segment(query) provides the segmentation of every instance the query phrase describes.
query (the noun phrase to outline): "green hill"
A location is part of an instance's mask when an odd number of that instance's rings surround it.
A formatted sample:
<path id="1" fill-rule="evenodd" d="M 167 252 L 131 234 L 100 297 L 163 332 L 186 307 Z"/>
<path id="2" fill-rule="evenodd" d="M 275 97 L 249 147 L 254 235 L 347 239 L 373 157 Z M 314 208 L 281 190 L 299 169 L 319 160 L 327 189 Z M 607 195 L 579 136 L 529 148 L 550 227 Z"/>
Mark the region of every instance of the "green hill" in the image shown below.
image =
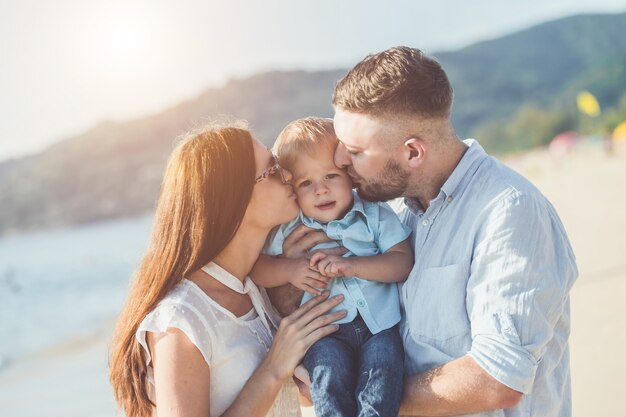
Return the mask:
<path id="1" fill-rule="evenodd" d="M 531 103 L 538 106 L 574 106 L 574 95 L 583 89 L 590 89 L 605 107 L 615 106 L 626 90 L 626 37 L 623 32 L 626 25 L 626 13 L 614 15 L 586 15 L 570 17 L 536 26 L 529 29 L 493 40 L 479 43 L 454 52 L 435 54 L 447 70 L 455 91 L 454 123 L 462 137 L 471 135 L 486 123 L 508 118 L 524 105 Z"/>
<path id="2" fill-rule="evenodd" d="M 248 120 L 254 133 L 269 146 L 283 126 L 293 119 L 308 115 L 332 116 L 330 101 L 334 85 L 346 70 L 318 72 L 271 72 L 229 82 L 222 88 L 209 90 L 197 97 L 150 117 L 119 123 L 104 123 L 79 136 L 64 140 L 37 155 L 0 163 L 0 234 L 38 228 L 62 226 L 142 213 L 153 209 L 164 164 L 178 135 L 219 114 L 231 115 Z M 623 34 L 626 18 L 624 13 L 615 15 L 588 15 L 571 17 L 547 23 L 497 39 L 479 43 L 453 52 L 434 53 L 447 70 L 455 91 L 453 121 L 460 135 L 477 137 L 488 150 L 502 153 L 544 144 L 558 131 L 574 128 L 578 122 L 574 102 L 577 93 L 585 88 L 595 94 L 604 109 L 613 108 L 611 123 L 626 115 L 626 106 L 619 107 L 626 88 L 626 38 Z"/>
<path id="3" fill-rule="evenodd" d="M 55 227 L 138 214 L 152 209 L 157 195 L 163 169 L 177 136 L 218 115 L 234 115 L 248 121 L 256 136 L 270 146 L 282 127 L 293 119 L 313 114 L 332 117 L 330 99 L 334 85 L 345 71 L 308 72 L 295 71 L 291 72 L 272 72 L 229 82 L 225 87 L 207 91 L 195 99 L 180 104 L 157 115 L 121 123 L 103 123 L 82 135 L 59 142 L 38 155 L 0 163 L 0 234 L 46 227 Z"/>

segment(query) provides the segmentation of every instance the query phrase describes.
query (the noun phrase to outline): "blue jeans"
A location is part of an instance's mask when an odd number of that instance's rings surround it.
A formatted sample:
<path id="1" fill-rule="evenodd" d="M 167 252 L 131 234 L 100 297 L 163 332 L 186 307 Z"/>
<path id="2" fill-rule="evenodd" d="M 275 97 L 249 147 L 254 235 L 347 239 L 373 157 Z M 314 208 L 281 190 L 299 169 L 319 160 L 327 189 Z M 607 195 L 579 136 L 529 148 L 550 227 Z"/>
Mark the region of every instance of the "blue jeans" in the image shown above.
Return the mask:
<path id="1" fill-rule="evenodd" d="M 341 416 L 348 417 L 382 416 L 397 417 L 403 389 L 403 372 L 404 352 L 397 325 L 372 335 L 359 314 L 351 323 L 340 324 L 339 330 L 313 344 L 305 355 L 303 364 L 309 373 L 311 381 L 310 391 L 317 417 Z"/>

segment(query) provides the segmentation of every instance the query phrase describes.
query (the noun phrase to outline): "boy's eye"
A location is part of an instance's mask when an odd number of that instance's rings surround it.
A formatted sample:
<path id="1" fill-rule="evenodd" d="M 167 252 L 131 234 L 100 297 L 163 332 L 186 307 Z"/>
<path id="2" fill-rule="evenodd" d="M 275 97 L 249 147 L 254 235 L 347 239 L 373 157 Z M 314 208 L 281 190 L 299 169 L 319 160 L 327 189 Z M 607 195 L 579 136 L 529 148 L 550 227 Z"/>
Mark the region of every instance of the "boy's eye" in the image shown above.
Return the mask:
<path id="1" fill-rule="evenodd" d="M 331 173 L 326 175 L 326 179 L 332 179 L 338 177 L 339 175 L 335 173 Z"/>
<path id="2" fill-rule="evenodd" d="M 309 186 L 311 183 L 311 181 L 307 180 L 300 182 L 298 185 L 299 188 L 303 188 Z"/>

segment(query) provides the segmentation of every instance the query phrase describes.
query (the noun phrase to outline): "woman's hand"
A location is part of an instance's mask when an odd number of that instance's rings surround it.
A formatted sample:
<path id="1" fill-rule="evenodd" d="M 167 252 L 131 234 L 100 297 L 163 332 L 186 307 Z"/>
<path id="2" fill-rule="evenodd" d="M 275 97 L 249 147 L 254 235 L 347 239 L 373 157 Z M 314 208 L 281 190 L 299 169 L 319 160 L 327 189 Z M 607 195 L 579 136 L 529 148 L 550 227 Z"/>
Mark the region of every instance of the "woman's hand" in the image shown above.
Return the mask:
<path id="1" fill-rule="evenodd" d="M 250 377 L 235 400 L 221 417 L 242 416 L 265 416 L 279 392 L 287 381 L 293 374 L 296 367 L 301 361 L 305 353 L 313 343 L 337 330 L 338 326 L 331 323 L 345 316 L 346 310 L 327 313 L 342 301 L 342 296 L 328 298 L 330 294 L 326 290 L 322 295 L 315 297 L 304 304 L 293 313 L 282 320 L 269 351 L 262 363 Z M 301 385 L 302 390 L 306 395 L 306 387 Z M 200 353 L 196 350 L 197 354 L 201 357 Z"/>
<path id="2" fill-rule="evenodd" d="M 274 340 L 263 366 L 267 366 L 274 377 L 281 381 L 283 381 L 292 376 L 296 367 L 301 361 L 308 348 L 318 340 L 332 333 L 338 329 L 338 325 L 331 323 L 346 316 L 346 311 L 342 310 L 326 314 L 329 311 L 343 300 L 343 296 L 339 295 L 328 299 L 329 292 L 325 291 L 324 293 L 313 298 L 301 306 L 292 314 L 282 319 Z"/>
<path id="3" fill-rule="evenodd" d="M 333 240 L 328 237 L 323 231 L 313 229 L 303 225 L 300 225 L 290 234 L 285 239 L 283 243 L 283 252 L 282 256 L 288 258 L 309 258 L 313 255 L 309 251 L 319 243 L 332 242 Z M 322 252 L 329 255 L 336 255 L 340 256 L 348 251 L 343 247 L 340 246 L 336 248 L 322 249 L 313 253 Z"/>

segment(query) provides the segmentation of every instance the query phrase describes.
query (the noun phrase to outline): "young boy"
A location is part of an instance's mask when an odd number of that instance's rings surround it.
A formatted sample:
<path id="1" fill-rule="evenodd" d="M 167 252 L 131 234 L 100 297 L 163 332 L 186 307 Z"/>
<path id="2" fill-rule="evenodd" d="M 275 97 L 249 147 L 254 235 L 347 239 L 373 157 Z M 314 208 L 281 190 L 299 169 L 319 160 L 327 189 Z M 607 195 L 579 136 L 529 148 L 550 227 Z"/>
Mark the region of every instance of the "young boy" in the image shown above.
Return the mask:
<path id="1" fill-rule="evenodd" d="M 300 224 L 325 231 L 330 238 L 336 240 L 330 244 L 344 246 L 348 251 L 343 257 L 318 252 L 311 257 L 309 267 L 281 274 L 277 261 L 259 262 L 251 274 L 256 284 L 266 287 L 273 287 L 289 283 L 305 291 L 302 304 L 326 287 L 332 295 L 344 294 L 344 302 L 336 308 L 348 310 L 346 317 L 336 322 L 341 326 L 338 331 L 314 344 L 305 355 L 303 363 L 309 374 L 311 395 L 317 416 L 397 416 L 403 387 L 403 350 L 397 324 L 400 320 L 398 290 L 395 283 L 406 279 L 413 265 L 413 255 L 407 239 L 411 231 L 401 223 L 387 204 L 362 201 L 352 189 L 352 183 L 346 172 L 334 165 L 333 158 L 338 141 L 334 133 L 332 119 L 306 118 L 291 122 L 280 134 L 274 146 L 274 151 L 281 166 L 293 173 L 292 183 L 301 211 L 297 218 L 273 231 L 263 252 L 269 255 L 281 255 L 284 238 Z"/>

